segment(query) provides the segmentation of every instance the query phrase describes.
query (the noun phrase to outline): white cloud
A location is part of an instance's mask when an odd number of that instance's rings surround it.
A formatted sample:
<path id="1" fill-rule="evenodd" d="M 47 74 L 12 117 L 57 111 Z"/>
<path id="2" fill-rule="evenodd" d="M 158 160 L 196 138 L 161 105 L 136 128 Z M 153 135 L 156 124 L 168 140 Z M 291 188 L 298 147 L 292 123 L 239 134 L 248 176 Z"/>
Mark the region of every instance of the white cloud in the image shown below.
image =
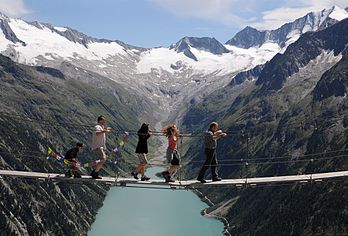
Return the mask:
<path id="1" fill-rule="evenodd" d="M 287 0 L 287 2 L 297 2 L 301 3 L 305 6 L 310 6 L 314 8 L 321 9 L 326 7 L 330 7 L 335 5 L 341 7 L 341 8 L 345 8 L 348 7 L 348 1 L 346 0 L 293 0 Z"/>
<path id="2" fill-rule="evenodd" d="M 0 3 L 0 12 L 1 12 L 9 16 L 16 17 L 29 13 L 29 11 L 27 7 L 25 5 L 23 1 L 24 0 L 1 0 Z"/>
<path id="3" fill-rule="evenodd" d="M 278 8 L 268 11 L 262 12 L 262 16 L 263 15 L 261 20 L 256 22 L 252 22 L 250 25 L 258 29 L 263 30 L 267 29 L 269 30 L 278 28 L 284 24 L 288 22 L 294 21 L 294 20 L 303 16 L 312 11 L 313 11 L 313 9 L 309 7 L 305 7 L 301 8 Z"/>
<path id="4" fill-rule="evenodd" d="M 160 6 L 170 13 L 179 17 L 188 17 L 207 20 L 221 23 L 228 26 L 237 27 L 242 28 L 249 25 L 259 29 L 275 29 L 286 23 L 301 17 L 312 11 L 319 11 L 336 5 L 342 8 L 348 7 L 348 0 L 281 0 L 277 1 L 263 0 L 147 0 Z M 281 7 L 271 9 L 274 4 L 276 1 Z M 264 11 L 259 9 L 265 9 L 269 4 L 270 10 Z"/>

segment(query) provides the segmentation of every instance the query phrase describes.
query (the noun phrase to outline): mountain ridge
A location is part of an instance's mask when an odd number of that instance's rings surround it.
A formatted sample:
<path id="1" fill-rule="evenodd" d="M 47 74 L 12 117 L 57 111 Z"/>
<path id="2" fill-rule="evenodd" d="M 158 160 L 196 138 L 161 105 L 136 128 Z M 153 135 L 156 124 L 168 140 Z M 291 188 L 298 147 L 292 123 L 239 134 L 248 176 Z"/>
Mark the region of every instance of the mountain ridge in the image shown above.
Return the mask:
<path id="1" fill-rule="evenodd" d="M 248 26 L 241 31 L 237 33 L 234 37 L 226 42 L 226 44 L 232 45 L 244 48 L 257 47 L 268 41 L 272 41 L 283 47 L 290 43 L 286 42 L 290 40 L 293 42 L 292 37 L 296 38 L 300 35 L 309 31 L 315 31 L 323 29 L 338 22 L 338 21 L 342 20 L 342 17 L 348 17 L 348 12 L 342 13 L 343 9 L 336 6 L 334 6 L 329 9 L 325 9 L 319 12 L 311 12 L 304 16 L 292 22 L 283 25 L 277 29 L 273 30 L 268 30 L 260 31 L 252 27 Z M 334 13 L 339 12 L 338 15 Z M 332 16 L 333 18 L 329 17 Z"/>
<path id="2" fill-rule="evenodd" d="M 234 77 L 229 85 L 205 97 L 203 101 L 192 105 L 184 120 L 184 126 L 203 131 L 213 119 L 217 121 L 222 129 L 229 133 L 230 137 L 219 140 L 217 154 L 220 160 L 220 177 L 225 178 L 254 177 L 292 175 L 343 170 L 348 168 L 348 161 L 341 157 L 346 155 L 348 143 L 347 135 L 348 129 L 347 116 L 348 68 L 347 51 L 348 39 L 346 35 L 348 24 L 348 18 L 317 32 L 308 32 L 303 35 L 282 54 L 278 54 L 260 70 L 239 73 L 238 81 L 233 82 Z M 231 235 L 334 235 L 345 235 L 348 231 L 346 221 L 347 213 L 340 203 L 347 200 L 346 179 L 341 182 L 323 182 L 319 184 L 280 186 L 275 185 L 248 187 L 241 189 L 203 189 L 202 193 L 215 200 L 216 207 L 211 207 L 206 211 L 213 212 L 218 206 L 223 206 L 233 199 L 233 204 L 229 204 L 218 216 L 227 218 L 229 224 L 228 229 Z M 186 155 L 193 158 L 190 170 L 198 171 L 200 167 L 194 162 L 202 159 L 203 153 L 200 141 L 192 141 Z M 239 79 L 249 81 L 239 85 Z M 240 85 L 241 90 L 234 91 Z M 326 222 L 324 228 L 321 222 Z"/>

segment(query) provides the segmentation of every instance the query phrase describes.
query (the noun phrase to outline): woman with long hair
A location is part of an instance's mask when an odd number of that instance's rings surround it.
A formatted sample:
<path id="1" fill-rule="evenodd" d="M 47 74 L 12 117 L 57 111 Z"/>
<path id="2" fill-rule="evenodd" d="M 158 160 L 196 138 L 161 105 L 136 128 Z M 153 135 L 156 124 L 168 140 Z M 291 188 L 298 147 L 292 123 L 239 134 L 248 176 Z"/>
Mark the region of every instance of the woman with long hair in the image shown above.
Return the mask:
<path id="1" fill-rule="evenodd" d="M 150 178 L 145 175 L 145 168 L 148 163 L 147 157 L 146 155 L 148 152 L 148 146 L 147 141 L 151 136 L 152 132 L 150 128 L 149 129 L 149 124 L 143 123 L 141 127 L 138 132 L 138 143 L 136 148 L 136 152 L 138 156 L 140 162 L 136 168 L 137 169 L 130 174 L 136 179 L 139 179 L 138 174 L 139 172 L 141 175 L 141 181 L 146 181 L 150 179 Z"/>
<path id="2" fill-rule="evenodd" d="M 175 182 L 172 178 L 172 177 L 180 167 L 180 157 L 177 151 L 177 144 L 180 138 L 179 131 L 176 126 L 176 125 L 172 124 L 174 125 L 169 125 L 163 128 L 162 131 L 166 136 L 168 140 L 168 146 L 166 156 L 167 160 L 170 165 L 169 169 L 167 171 L 161 172 L 167 183 L 171 182 Z"/>

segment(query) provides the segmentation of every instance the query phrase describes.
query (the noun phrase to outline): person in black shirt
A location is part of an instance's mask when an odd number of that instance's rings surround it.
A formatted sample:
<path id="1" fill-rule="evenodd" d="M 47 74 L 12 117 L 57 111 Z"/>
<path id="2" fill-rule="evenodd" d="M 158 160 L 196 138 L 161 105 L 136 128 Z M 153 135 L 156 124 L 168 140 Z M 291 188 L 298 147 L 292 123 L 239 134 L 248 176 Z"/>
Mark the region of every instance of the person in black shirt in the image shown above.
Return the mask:
<path id="1" fill-rule="evenodd" d="M 69 149 L 66 153 L 64 157 L 64 159 L 69 161 L 71 164 L 70 168 L 65 172 L 65 176 L 70 178 L 70 176 L 71 178 L 73 173 L 74 177 L 75 178 L 81 178 L 81 176 L 78 172 L 77 163 L 77 155 L 79 151 L 83 148 L 83 144 L 82 143 L 78 143 L 77 142 L 76 147 Z"/>
<path id="2" fill-rule="evenodd" d="M 140 162 L 137 167 L 135 171 L 131 172 L 131 174 L 135 179 L 139 179 L 138 177 L 138 173 L 141 173 L 141 181 L 146 181 L 150 179 L 145 174 L 145 168 L 148 163 L 148 161 L 146 155 L 148 152 L 148 146 L 147 141 L 151 136 L 152 132 L 149 127 L 149 124 L 143 123 L 141 127 L 138 132 L 138 139 L 139 137 L 138 143 L 136 148 L 136 152 L 138 156 Z"/>

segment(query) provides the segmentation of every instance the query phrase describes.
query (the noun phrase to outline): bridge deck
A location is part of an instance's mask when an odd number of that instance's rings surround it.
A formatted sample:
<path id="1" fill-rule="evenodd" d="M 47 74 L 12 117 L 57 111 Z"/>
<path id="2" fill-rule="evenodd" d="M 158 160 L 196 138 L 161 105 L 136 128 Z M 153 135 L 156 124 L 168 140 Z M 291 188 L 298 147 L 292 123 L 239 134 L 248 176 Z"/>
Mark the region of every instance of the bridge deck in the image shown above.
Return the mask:
<path id="1" fill-rule="evenodd" d="M 176 187 L 174 186 L 192 187 L 202 185 L 230 185 L 234 186 L 247 185 L 255 185 L 262 184 L 279 183 L 302 182 L 319 181 L 325 179 L 337 178 L 344 177 L 348 177 L 348 171 L 343 171 L 311 174 L 268 177 L 242 178 L 238 179 L 224 179 L 218 182 L 213 182 L 209 181 L 204 184 L 202 184 L 196 180 L 184 180 L 180 182 L 178 181 L 169 184 L 164 182 L 164 180 L 160 179 L 152 179 L 148 181 L 139 181 L 132 178 L 125 178 L 105 177 L 96 180 L 91 178 L 90 176 L 82 176 L 82 178 L 68 178 L 63 175 L 65 174 L 51 173 L 30 172 L 22 171 L 0 170 L 0 177 L 5 177 L 3 176 L 25 178 L 33 179 L 70 182 L 98 182 L 110 184 L 114 184 L 118 186 L 135 185 L 149 185 L 168 186 Z"/>

